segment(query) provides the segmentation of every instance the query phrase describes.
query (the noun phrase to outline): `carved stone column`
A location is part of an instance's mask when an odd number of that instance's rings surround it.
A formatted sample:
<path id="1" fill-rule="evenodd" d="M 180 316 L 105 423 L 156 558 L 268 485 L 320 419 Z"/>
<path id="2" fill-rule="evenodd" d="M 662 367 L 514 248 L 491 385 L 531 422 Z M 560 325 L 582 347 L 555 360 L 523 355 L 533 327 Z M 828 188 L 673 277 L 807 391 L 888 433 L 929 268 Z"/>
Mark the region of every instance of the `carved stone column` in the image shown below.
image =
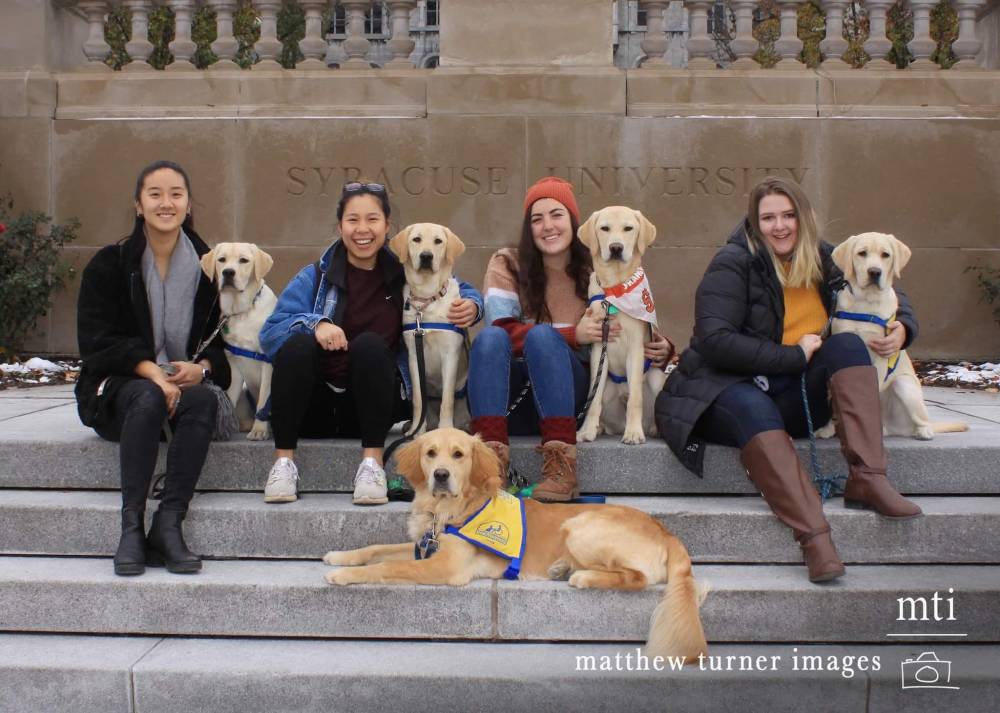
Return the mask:
<path id="1" fill-rule="evenodd" d="M 282 50 L 282 44 L 277 37 L 277 14 L 282 5 L 281 0 L 254 0 L 254 5 L 260 17 L 260 37 L 253 47 L 261 60 L 252 66 L 252 69 L 269 70 L 282 69 L 281 65 L 277 60 Z"/>
<path id="2" fill-rule="evenodd" d="M 782 0 L 780 4 L 780 36 L 774 46 L 776 52 L 781 58 L 775 68 L 785 70 L 797 70 L 807 68 L 798 58 L 803 48 L 803 42 L 797 37 L 797 10 L 801 3 L 796 0 Z"/>
<path id="3" fill-rule="evenodd" d="M 80 69 L 83 71 L 90 71 L 109 72 L 113 70 L 104 62 L 111 49 L 104 36 L 104 21 L 109 8 L 107 0 L 79 0 L 76 5 L 86 14 L 89 30 L 89 35 L 83 46 L 83 51 L 88 60 L 88 64 Z"/>
<path id="4" fill-rule="evenodd" d="M 975 29 L 977 12 L 979 8 L 986 4 L 986 0 L 953 0 L 953 4 L 957 10 L 959 22 L 959 34 L 957 40 L 952 44 L 952 49 L 959 60 L 952 68 L 958 70 L 979 70 L 984 69 L 977 63 L 976 58 L 982 47 L 982 41 L 977 37 Z"/>
<path id="5" fill-rule="evenodd" d="M 688 3 L 690 23 L 690 35 L 687 43 L 688 57 L 687 69 L 716 69 L 716 61 L 710 57 L 715 48 L 714 39 L 708 34 L 707 25 L 708 9 L 714 5 L 713 0 L 693 0 Z"/>
<path id="6" fill-rule="evenodd" d="M 933 7 L 937 4 L 938 0 L 908 0 L 913 12 L 914 22 L 914 36 L 907 46 L 914 59 L 908 68 L 916 70 L 937 70 L 941 67 L 930 59 L 937 47 L 937 43 L 930 37 L 930 13 Z"/>
<path id="7" fill-rule="evenodd" d="M 639 0 L 639 8 L 645 10 L 647 19 L 645 36 L 640 45 L 642 50 L 646 56 L 642 66 L 643 69 L 652 69 L 670 67 L 664 56 L 669 47 L 668 37 L 665 32 L 665 12 L 670 0 Z"/>
<path id="8" fill-rule="evenodd" d="M 416 0 L 385 0 L 390 10 L 392 29 L 392 38 L 387 44 L 393 56 L 386 66 L 396 68 L 405 69 L 414 68 L 413 62 L 409 58 L 415 47 L 415 42 L 410 35 L 410 20 L 412 11 L 417 5 Z"/>
<path id="9" fill-rule="evenodd" d="M 752 58 L 759 48 L 759 44 L 752 34 L 753 26 L 753 13 L 758 3 L 757 0 L 733 0 L 734 13 L 736 21 L 736 35 L 729 46 L 737 58 L 730 66 L 734 69 L 756 69 L 760 67 Z"/>
<path id="10" fill-rule="evenodd" d="M 123 71 L 149 71 L 153 69 L 147 62 L 153 50 L 153 45 L 148 39 L 148 15 L 153 6 L 151 0 L 124 0 L 122 4 L 131 12 L 131 32 L 132 38 L 126 43 L 125 48 L 132 61 L 123 67 Z"/>
<path id="11" fill-rule="evenodd" d="M 322 13 L 329 5 L 328 0 L 298 0 L 305 13 L 305 33 L 303 38 L 299 43 L 299 48 L 305 59 L 296 65 L 296 69 L 319 70 L 326 70 L 327 66 L 324 60 L 328 49 L 328 44 L 323 35 L 322 18 Z"/>
<path id="12" fill-rule="evenodd" d="M 211 51 L 218 57 L 218 61 L 209 66 L 211 70 L 235 70 L 240 68 L 234 60 L 239 47 L 238 42 L 233 34 L 234 14 L 238 8 L 238 3 L 234 0 L 205 0 L 205 4 L 214 10 L 216 14 L 217 39 L 211 44 Z"/>
<path id="13" fill-rule="evenodd" d="M 198 46 L 192 41 L 192 29 L 193 13 L 195 4 L 194 0 L 167 0 L 167 4 L 175 14 L 175 39 L 169 43 L 169 49 L 175 60 L 165 67 L 169 71 L 192 71 L 196 69 L 192 61 Z"/>
<path id="14" fill-rule="evenodd" d="M 863 49 L 872 59 L 865 65 L 865 69 L 872 70 L 888 70 L 895 69 L 895 65 L 884 59 L 892 47 L 891 41 L 887 38 L 886 29 L 886 18 L 888 10 L 894 4 L 894 0 L 866 0 L 866 5 L 869 11 L 870 27 L 869 39 L 864 43 Z"/>
<path id="15" fill-rule="evenodd" d="M 819 47 L 825 58 L 821 64 L 822 69 L 838 70 L 851 68 L 849 64 L 842 59 L 842 55 L 847 51 L 849 45 L 843 36 L 843 24 L 844 12 L 848 0 L 822 0 L 822 8 L 826 15 L 826 36 L 820 43 Z"/>
<path id="16" fill-rule="evenodd" d="M 343 49 L 347 55 L 347 59 L 342 66 L 346 68 L 369 68 L 370 64 L 367 58 L 370 48 L 370 42 L 365 36 L 365 12 L 373 7 L 370 0 L 339 0 L 345 8 L 347 19 L 347 38 L 343 43 Z"/>

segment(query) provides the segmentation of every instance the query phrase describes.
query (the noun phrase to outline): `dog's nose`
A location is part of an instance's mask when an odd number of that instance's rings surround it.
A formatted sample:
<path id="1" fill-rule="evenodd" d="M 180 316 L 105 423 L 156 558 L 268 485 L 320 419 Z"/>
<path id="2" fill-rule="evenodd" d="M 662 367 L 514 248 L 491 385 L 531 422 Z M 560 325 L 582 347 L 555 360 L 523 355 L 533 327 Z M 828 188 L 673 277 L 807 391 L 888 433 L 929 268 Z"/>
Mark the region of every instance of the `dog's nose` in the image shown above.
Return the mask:
<path id="1" fill-rule="evenodd" d="M 612 243 L 609 247 L 610 258 L 620 259 L 622 258 L 624 247 L 621 243 Z"/>
<path id="2" fill-rule="evenodd" d="M 436 483 L 443 484 L 447 482 L 450 476 L 450 474 L 448 470 L 441 468 L 434 470 L 434 478 Z"/>
<path id="3" fill-rule="evenodd" d="M 429 252 L 423 252 L 419 255 L 421 267 L 430 267 L 433 263 L 433 254 Z"/>
<path id="4" fill-rule="evenodd" d="M 868 269 L 868 274 L 870 279 L 874 280 L 878 280 L 882 274 L 882 269 L 875 267 Z"/>
<path id="5" fill-rule="evenodd" d="M 227 278 L 231 278 L 235 276 L 235 268 L 227 268 L 222 271 L 223 277 Z"/>

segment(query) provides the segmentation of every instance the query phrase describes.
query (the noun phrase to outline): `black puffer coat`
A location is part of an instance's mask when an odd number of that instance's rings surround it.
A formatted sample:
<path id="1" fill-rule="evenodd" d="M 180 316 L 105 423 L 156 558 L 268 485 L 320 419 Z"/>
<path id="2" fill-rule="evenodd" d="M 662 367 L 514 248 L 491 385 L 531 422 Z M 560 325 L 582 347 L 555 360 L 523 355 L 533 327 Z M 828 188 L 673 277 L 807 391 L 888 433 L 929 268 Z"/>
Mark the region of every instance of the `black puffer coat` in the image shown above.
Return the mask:
<path id="1" fill-rule="evenodd" d="M 655 417 L 659 431 L 679 460 L 690 470 L 701 477 L 705 443 L 691 435 L 695 424 L 723 390 L 734 383 L 751 380 L 756 375 L 799 375 L 807 365 L 804 353 L 797 345 L 782 346 L 784 314 L 783 292 L 770 257 L 765 251 L 749 252 L 747 232 L 750 225 L 744 221 L 710 263 L 696 293 L 694 336 L 655 402 Z M 833 245 L 823 242 L 820 247 L 823 281 L 819 287 L 821 298 L 828 313 L 832 311 L 834 294 L 844 283 L 842 271 L 832 262 Z M 899 302 L 897 318 L 906 328 L 906 348 L 917 335 L 918 325 L 907 298 L 898 288 Z"/>
<path id="2" fill-rule="evenodd" d="M 99 425 L 107 416 L 107 408 L 118 388 L 129 379 L 138 378 L 133 371 L 142 360 L 156 361 L 151 319 L 142 272 L 141 259 L 146 246 L 146 236 L 139 226 L 128 239 L 101 249 L 88 264 L 82 275 L 78 303 L 78 343 L 83 364 L 75 389 L 80 419 L 87 426 Z M 197 291 L 187 347 L 189 357 L 193 356 L 201 342 L 213 333 L 220 317 L 216 291 L 211 281 L 202 273 Z M 230 385 L 230 369 L 224 353 L 221 335 L 217 335 L 201 356 L 211 362 L 212 382 L 224 389 Z M 184 229 L 199 257 L 210 249 L 192 229 Z M 105 378 L 109 378 L 99 398 L 96 391 Z"/>

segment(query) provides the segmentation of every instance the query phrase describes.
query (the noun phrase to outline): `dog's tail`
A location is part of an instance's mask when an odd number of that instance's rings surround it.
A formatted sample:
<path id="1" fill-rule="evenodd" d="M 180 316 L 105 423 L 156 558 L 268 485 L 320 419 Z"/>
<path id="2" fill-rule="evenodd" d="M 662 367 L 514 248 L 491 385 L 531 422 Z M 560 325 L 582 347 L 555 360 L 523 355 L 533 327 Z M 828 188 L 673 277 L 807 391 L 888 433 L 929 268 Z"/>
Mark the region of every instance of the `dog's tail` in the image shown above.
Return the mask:
<path id="1" fill-rule="evenodd" d="M 694 580 L 689 554 L 680 540 L 671 534 L 665 532 L 667 583 L 664 597 L 658 604 L 651 617 L 647 646 L 648 656 L 684 657 L 686 662 L 695 662 L 700 654 L 707 654 L 707 644 L 699 614 L 699 607 L 709 592 L 708 585 L 699 586 Z"/>
<path id="2" fill-rule="evenodd" d="M 963 422 L 932 422 L 932 428 L 935 433 L 945 433 L 964 432 L 969 430 L 968 424 Z"/>

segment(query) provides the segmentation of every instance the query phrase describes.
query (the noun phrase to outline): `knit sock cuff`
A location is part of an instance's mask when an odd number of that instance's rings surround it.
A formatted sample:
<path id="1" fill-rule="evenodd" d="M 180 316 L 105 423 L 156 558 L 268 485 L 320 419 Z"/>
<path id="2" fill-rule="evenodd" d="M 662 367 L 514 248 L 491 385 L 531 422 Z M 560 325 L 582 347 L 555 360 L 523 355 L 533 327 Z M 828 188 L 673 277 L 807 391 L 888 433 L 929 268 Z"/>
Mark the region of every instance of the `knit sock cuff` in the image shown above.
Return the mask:
<path id="1" fill-rule="evenodd" d="M 575 417 L 570 416 L 566 417 L 554 417 L 544 418 L 540 420 L 540 424 L 541 438 L 543 443 L 551 441 L 559 441 L 571 445 L 576 445 L 576 437 L 577 423 Z"/>
<path id="2" fill-rule="evenodd" d="M 471 419 L 471 428 L 474 433 L 478 433 L 484 441 L 497 441 L 505 444 L 509 444 L 507 421 L 506 417 L 502 416 L 482 416 Z"/>

